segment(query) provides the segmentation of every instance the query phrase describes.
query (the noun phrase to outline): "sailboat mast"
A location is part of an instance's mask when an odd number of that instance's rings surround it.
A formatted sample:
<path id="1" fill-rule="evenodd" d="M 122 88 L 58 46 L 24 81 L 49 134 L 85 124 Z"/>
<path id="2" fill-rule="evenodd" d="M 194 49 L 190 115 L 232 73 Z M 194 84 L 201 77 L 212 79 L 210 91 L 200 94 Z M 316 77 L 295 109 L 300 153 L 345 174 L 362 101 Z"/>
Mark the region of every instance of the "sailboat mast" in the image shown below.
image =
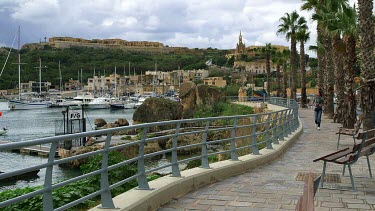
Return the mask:
<path id="1" fill-rule="evenodd" d="M 18 28 L 18 72 L 19 86 L 18 84 L 19 92 L 19 101 L 21 98 L 21 83 L 20 74 L 21 70 L 20 55 L 20 25 Z"/>
<path id="2" fill-rule="evenodd" d="M 62 78 L 60 64 L 60 59 L 59 61 L 59 74 L 60 82 L 59 80 L 60 84 L 59 83 L 60 96 L 61 96 L 62 82 Z"/>
<path id="3" fill-rule="evenodd" d="M 114 83 L 115 87 L 115 99 L 117 96 L 117 79 L 116 66 L 115 67 L 115 78 L 114 76 L 115 80 L 115 85 Z"/>
<path id="4" fill-rule="evenodd" d="M 39 58 L 39 92 L 40 90 L 39 94 L 41 97 L 41 68 L 42 70 L 41 63 L 41 58 Z"/>
<path id="5" fill-rule="evenodd" d="M 93 93 L 95 97 L 95 79 L 96 81 L 95 76 L 95 66 L 94 64 L 94 68 L 93 79 Z"/>

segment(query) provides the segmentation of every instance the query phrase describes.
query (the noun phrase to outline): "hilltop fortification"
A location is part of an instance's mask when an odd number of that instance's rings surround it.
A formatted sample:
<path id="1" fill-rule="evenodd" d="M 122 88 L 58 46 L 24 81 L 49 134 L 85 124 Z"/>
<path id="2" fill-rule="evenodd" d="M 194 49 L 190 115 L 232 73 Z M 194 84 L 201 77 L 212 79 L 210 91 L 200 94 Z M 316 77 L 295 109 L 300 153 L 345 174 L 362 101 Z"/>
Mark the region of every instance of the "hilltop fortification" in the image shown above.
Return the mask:
<path id="1" fill-rule="evenodd" d="M 47 45 L 52 47 L 61 49 L 73 47 L 85 47 L 100 48 L 119 49 L 127 51 L 153 53 L 191 53 L 189 48 L 183 47 L 174 47 L 164 46 L 164 44 L 159 42 L 139 41 L 130 41 L 119 39 L 95 39 L 89 40 L 81 38 L 65 37 L 53 37 L 49 38 L 48 42 L 42 43 L 33 43 L 24 45 L 23 48 L 40 49 Z"/>

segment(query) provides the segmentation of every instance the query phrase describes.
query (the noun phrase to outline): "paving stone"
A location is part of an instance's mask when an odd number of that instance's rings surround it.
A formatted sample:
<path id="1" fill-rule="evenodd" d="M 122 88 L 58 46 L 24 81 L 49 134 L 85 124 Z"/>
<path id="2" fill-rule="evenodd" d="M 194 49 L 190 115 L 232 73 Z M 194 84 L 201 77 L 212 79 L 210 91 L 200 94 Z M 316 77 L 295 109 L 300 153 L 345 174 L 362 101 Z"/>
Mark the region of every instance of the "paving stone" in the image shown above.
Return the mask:
<path id="1" fill-rule="evenodd" d="M 315 197 L 315 201 L 316 200 L 320 202 L 340 202 L 340 199 L 338 198 L 326 197 L 322 197 L 318 196 L 320 197 Z"/>
<path id="2" fill-rule="evenodd" d="M 218 206 L 212 206 L 210 209 L 210 211 L 235 211 L 236 209 L 236 207 L 219 206 Z"/>
<path id="3" fill-rule="evenodd" d="M 236 200 L 242 202 L 252 202 L 261 203 L 265 203 L 266 201 L 266 199 L 265 198 L 261 198 L 255 197 L 257 198 L 253 197 L 240 197 Z"/>
<path id="4" fill-rule="evenodd" d="M 183 211 L 186 209 L 180 208 L 158 208 L 157 211 Z"/>
<path id="5" fill-rule="evenodd" d="M 343 208 L 345 207 L 343 203 L 335 203 L 331 202 L 333 203 L 329 202 L 322 202 L 321 205 L 321 207 L 336 208 Z"/>
<path id="6" fill-rule="evenodd" d="M 253 207 L 258 208 L 269 208 L 276 209 L 282 205 L 272 204 L 259 203 L 255 203 L 254 202 Z"/>
<path id="7" fill-rule="evenodd" d="M 342 198 L 342 202 L 346 203 L 359 204 L 363 204 L 364 202 L 364 200 L 360 199 L 356 199 Z"/>
<path id="8" fill-rule="evenodd" d="M 211 200 L 217 200 L 228 201 L 232 201 L 237 197 L 233 196 L 227 196 L 213 195 L 215 196 L 210 196 L 206 199 Z"/>
<path id="9" fill-rule="evenodd" d="M 371 209 L 370 205 L 364 204 L 353 204 L 349 203 L 347 204 L 348 208 L 359 209 Z"/>
<path id="10" fill-rule="evenodd" d="M 249 202 L 248 202 L 232 201 L 228 203 L 228 206 L 239 207 L 250 207 L 254 204 Z"/>
<path id="11" fill-rule="evenodd" d="M 196 204 L 205 205 L 224 205 L 228 203 L 228 201 L 216 200 L 201 200 Z"/>
<path id="12" fill-rule="evenodd" d="M 210 210 L 208 209 L 212 206 L 211 205 L 207 205 L 195 204 L 191 204 L 184 207 L 189 210 Z"/>

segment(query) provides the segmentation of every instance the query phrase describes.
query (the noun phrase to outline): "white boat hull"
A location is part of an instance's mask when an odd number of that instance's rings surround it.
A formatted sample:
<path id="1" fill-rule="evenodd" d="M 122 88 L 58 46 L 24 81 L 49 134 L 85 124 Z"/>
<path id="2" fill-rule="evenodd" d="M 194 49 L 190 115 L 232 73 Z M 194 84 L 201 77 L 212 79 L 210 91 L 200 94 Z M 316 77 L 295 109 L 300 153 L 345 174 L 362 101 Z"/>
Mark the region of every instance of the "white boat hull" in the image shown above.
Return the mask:
<path id="1" fill-rule="evenodd" d="M 85 108 L 90 109 L 106 109 L 110 108 L 110 104 L 94 104 L 91 103 L 87 104 Z"/>
<path id="2" fill-rule="evenodd" d="M 135 103 L 125 103 L 124 106 L 125 109 L 134 109 L 136 107 Z"/>
<path id="3" fill-rule="evenodd" d="M 12 110 L 23 110 L 38 109 L 50 107 L 51 103 L 52 102 L 27 102 L 15 100 L 10 100 L 8 104 L 9 104 L 9 109 Z"/>

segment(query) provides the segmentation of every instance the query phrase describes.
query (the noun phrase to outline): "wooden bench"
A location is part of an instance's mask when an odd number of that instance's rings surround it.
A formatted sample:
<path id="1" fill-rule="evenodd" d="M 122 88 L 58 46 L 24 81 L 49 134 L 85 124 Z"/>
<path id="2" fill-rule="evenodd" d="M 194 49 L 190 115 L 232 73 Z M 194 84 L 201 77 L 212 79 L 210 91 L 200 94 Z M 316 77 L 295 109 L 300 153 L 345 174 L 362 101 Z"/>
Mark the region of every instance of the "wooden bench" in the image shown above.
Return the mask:
<path id="1" fill-rule="evenodd" d="M 355 124 L 353 129 L 340 127 L 338 132 L 335 133 L 339 135 L 338 137 L 337 148 L 338 150 L 339 146 L 340 140 L 341 135 L 348 135 L 353 137 L 354 144 L 356 143 L 355 141 L 355 137 L 358 133 L 360 129 L 362 122 L 362 116 L 360 115 L 357 120 Z"/>
<path id="2" fill-rule="evenodd" d="M 320 176 L 314 180 L 314 174 L 311 172 L 310 171 L 306 178 L 305 176 L 305 181 L 304 190 L 302 195 L 299 199 L 295 208 L 296 211 L 313 211 L 314 209 L 314 198 L 316 191 L 317 191 L 321 176 Z"/>
<path id="3" fill-rule="evenodd" d="M 361 156 L 366 156 L 370 177 L 372 177 L 371 168 L 369 160 L 369 156 L 375 152 L 375 129 L 371 130 L 365 131 L 358 134 L 356 138 L 359 140 L 363 140 L 359 143 L 355 143 L 352 147 L 348 147 L 337 151 L 314 160 L 313 162 L 323 161 L 323 171 L 321 181 L 321 188 L 323 188 L 325 172 L 326 170 L 326 166 L 327 162 L 339 164 L 343 165 L 343 176 L 345 172 L 345 167 L 348 166 L 352 187 L 353 190 L 355 190 L 354 180 L 352 174 L 351 165 L 355 163 Z"/>

